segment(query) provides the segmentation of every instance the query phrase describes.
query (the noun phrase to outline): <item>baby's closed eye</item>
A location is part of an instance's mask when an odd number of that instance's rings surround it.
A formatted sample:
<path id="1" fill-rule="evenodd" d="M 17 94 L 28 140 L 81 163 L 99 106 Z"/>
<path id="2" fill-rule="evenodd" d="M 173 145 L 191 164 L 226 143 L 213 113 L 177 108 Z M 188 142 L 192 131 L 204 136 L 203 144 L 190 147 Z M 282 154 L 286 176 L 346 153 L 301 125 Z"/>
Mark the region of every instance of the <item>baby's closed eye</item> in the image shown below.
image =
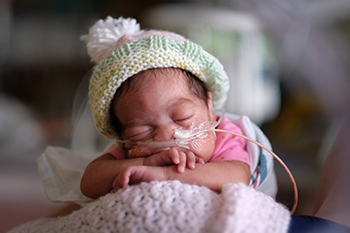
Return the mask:
<path id="1" fill-rule="evenodd" d="M 191 124 L 193 122 L 194 114 L 185 114 L 177 113 L 179 114 L 175 114 L 172 118 L 173 122 L 182 126 L 187 126 Z"/>
<path id="2" fill-rule="evenodd" d="M 139 127 L 134 127 L 126 129 L 125 128 L 124 134 L 126 139 L 134 141 L 141 141 L 150 139 L 152 130 L 152 128 L 147 126 L 143 126 Z"/>
<path id="3" fill-rule="evenodd" d="M 173 120 L 174 122 L 179 123 L 190 120 L 192 118 L 190 117 L 183 117 L 185 118 L 175 119 Z"/>

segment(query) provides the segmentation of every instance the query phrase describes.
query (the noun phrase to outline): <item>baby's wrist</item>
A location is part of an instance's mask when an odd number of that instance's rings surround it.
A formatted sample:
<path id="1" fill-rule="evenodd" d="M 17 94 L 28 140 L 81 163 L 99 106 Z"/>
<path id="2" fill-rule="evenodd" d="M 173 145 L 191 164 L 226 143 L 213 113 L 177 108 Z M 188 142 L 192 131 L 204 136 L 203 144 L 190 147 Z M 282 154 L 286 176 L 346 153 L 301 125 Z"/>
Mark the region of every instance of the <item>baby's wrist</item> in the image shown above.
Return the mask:
<path id="1" fill-rule="evenodd" d="M 142 157 L 144 167 L 145 166 L 151 166 L 151 158 L 150 157 L 152 156 L 147 156 L 149 157 Z"/>
<path id="2" fill-rule="evenodd" d="M 172 165 L 170 166 L 162 167 L 164 172 L 165 179 L 166 181 L 169 180 L 178 180 L 179 178 L 178 176 L 182 174 L 183 173 L 179 173 L 177 169 L 177 165 Z"/>

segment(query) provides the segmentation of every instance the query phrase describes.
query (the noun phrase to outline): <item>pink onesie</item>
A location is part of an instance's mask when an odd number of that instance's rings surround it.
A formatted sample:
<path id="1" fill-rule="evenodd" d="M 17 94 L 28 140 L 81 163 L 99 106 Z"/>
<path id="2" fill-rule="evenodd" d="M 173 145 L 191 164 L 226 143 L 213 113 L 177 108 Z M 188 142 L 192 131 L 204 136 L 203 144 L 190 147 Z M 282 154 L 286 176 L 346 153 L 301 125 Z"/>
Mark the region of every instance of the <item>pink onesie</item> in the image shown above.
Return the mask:
<path id="1" fill-rule="evenodd" d="M 245 139 L 241 138 L 241 137 L 226 133 L 216 132 L 216 144 L 212 155 L 208 162 L 215 162 L 229 160 L 235 160 L 244 162 L 250 166 L 250 157 L 246 149 L 246 143 Z M 224 117 L 221 122 L 216 129 L 221 129 L 233 132 L 235 133 L 242 134 L 242 132 L 240 128 L 231 122 L 228 118 Z"/>
<path id="2" fill-rule="evenodd" d="M 215 162 L 229 160 L 235 160 L 244 162 L 250 166 L 250 158 L 248 153 L 246 150 L 246 144 L 245 139 L 241 138 L 241 137 L 226 133 L 216 132 L 216 142 L 214 150 L 212 155 L 208 162 Z M 237 133 L 242 134 L 240 128 L 231 122 L 228 118 L 224 117 L 220 123 L 217 128 Z M 127 159 L 127 155 L 126 151 L 122 148 L 113 145 L 107 152 L 113 155 L 117 159 Z"/>

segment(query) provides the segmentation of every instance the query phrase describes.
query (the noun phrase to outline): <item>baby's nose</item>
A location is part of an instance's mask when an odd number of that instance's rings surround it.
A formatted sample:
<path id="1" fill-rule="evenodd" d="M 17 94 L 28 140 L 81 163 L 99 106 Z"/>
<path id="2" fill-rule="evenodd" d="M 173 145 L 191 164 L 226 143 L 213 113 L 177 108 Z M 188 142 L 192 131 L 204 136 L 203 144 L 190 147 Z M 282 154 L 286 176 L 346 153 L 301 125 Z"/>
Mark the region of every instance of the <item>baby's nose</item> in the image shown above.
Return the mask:
<path id="1" fill-rule="evenodd" d="M 153 140 L 156 141 L 165 141 L 169 140 L 173 138 L 176 127 L 174 124 L 169 123 L 161 127 L 159 127 L 155 130 L 154 131 L 153 136 Z"/>

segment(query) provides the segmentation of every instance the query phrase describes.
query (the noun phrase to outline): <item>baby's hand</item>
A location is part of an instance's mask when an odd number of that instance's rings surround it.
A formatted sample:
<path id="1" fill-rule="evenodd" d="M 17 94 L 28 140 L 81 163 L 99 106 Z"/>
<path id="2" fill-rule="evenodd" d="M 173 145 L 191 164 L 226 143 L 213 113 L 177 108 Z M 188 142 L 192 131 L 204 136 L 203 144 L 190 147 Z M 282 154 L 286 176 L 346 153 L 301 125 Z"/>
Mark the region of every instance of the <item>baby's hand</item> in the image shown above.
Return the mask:
<path id="1" fill-rule="evenodd" d="M 169 152 L 169 156 L 172 160 L 173 163 L 177 165 L 177 170 L 179 173 L 183 173 L 185 170 L 186 166 L 186 164 L 189 169 L 195 169 L 195 165 L 196 163 L 200 163 L 204 164 L 204 160 L 203 159 L 198 157 L 191 151 L 181 151 L 175 148 L 171 148 L 168 152 Z"/>
<path id="2" fill-rule="evenodd" d="M 159 166 L 131 166 L 126 168 L 115 178 L 115 179 L 113 183 L 113 190 L 110 192 L 113 193 L 117 191 L 121 188 L 123 188 L 129 185 L 137 184 L 142 182 L 161 181 L 165 181 L 167 178 L 167 176 L 164 168 Z"/>
<path id="3" fill-rule="evenodd" d="M 181 151 L 175 148 L 171 148 L 168 150 L 162 151 L 156 154 L 154 154 L 144 159 L 144 165 L 151 166 L 165 166 L 174 164 L 177 165 L 177 170 L 179 173 L 183 173 L 187 164 L 188 169 L 195 169 L 195 164 L 198 163 L 204 163 L 203 159 L 196 156 L 193 152 L 189 151 Z"/>

